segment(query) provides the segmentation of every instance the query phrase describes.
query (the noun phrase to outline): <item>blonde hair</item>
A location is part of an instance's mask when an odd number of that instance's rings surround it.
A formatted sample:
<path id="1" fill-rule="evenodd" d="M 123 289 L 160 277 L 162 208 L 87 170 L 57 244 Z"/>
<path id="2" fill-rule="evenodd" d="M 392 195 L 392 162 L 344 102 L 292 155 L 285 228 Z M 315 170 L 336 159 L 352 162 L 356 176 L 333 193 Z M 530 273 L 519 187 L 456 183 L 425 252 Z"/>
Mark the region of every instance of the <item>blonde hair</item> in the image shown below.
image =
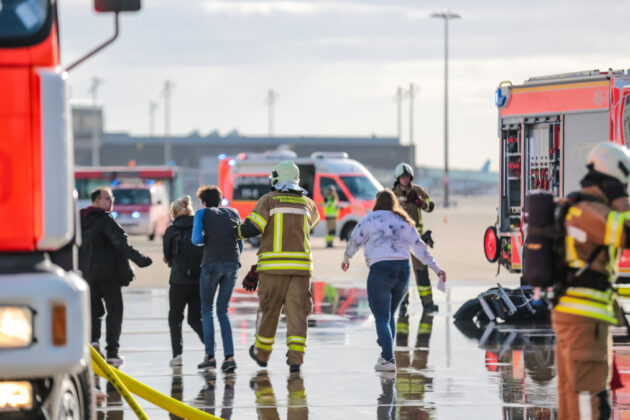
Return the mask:
<path id="1" fill-rule="evenodd" d="M 184 196 L 184 197 L 177 199 L 171 203 L 170 212 L 173 220 L 181 216 L 192 216 L 194 213 L 191 203 L 191 197 L 188 195 Z"/>
<path id="2" fill-rule="evenodd" d="M 402 207 L 393 192 L 389 189 L 385 189 L 377 193 L 373 211 L 381 210 L 385 210 L 392 211 L 400 217 L 406 222 L 413 227 L 415 226 L 415 223 Z"/>

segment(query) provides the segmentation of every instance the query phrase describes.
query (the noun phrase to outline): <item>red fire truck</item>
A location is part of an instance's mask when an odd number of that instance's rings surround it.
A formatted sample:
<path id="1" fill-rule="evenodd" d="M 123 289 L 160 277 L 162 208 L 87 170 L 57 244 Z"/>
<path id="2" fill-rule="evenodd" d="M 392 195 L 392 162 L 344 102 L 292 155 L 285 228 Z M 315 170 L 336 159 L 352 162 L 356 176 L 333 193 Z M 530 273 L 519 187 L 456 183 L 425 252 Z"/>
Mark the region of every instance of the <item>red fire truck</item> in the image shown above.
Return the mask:
<path id="1" fill-rule="evenodd" d="M 73 150 L 68 93 L 67 72 L 60 68 L 56 0 L 11 0 L 0 2 L 0 216 L 3 225 L 0 231 L 0 417 L 38 419 L 93 418 L 92 373 L 88 348 L 90 323 L 88 286 L 78 274 L 74 241 L 77 236 L 73 185 Z M 140 0 L 95 0 L 96 11 L 115 11 L 117 35 L 119 11 L 140 9 Z M 72 68 L 114 40 L 115 36 L 67 68 Z"/>
<path id="2" fill-rule="evenodd" d="M 586 172 L 585 163 L 587 154 L 595 143 L 609 141 L 627 146 L 630 141 L 630 71 L 588 71 L 530 78 L 521 85 L 513 85 L 509 82 L 501 82 L 496 91 L 495 100 L 499 113 L 498 127 L 500 170 L 500 193 L 495 224 L 487 228 L 484 235 L 484 253 L 489 262 L 496 262 L 515 274 L 521 271 L 523 238 L 524 200 L 529 191 L 540 189 L 550 191 L 557 197 L 579 190 L 579 181 Z M 630 254 L 626 250 L 619 261 L 619 275 L 626 277 L 630 276 Z"/>

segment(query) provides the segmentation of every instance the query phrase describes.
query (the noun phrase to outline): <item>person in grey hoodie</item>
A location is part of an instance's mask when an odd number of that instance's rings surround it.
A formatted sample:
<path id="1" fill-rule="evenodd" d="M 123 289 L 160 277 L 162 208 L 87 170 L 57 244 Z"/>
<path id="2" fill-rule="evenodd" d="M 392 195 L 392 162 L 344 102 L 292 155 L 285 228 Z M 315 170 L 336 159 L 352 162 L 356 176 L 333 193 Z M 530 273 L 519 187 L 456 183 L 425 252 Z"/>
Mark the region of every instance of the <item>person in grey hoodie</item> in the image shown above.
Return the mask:
<path id="1" fill-rule="evenodd" d="M 442 281 L 446 281 L 446 273 L 439 268 L 415 228 L 415 223 L 402 208 L 391 190 L 385 189 L 377 194 L 373 211 L 361 219 L 353 231 L 345 251 L 341 267 L 345 272 L 349 267 L 349 261 L 362 245 L 365 249 L 364 252 L 367 263 L 370 269 L 367 281 L 368 302 L 375 319 L 378 341 L 382 350 L 374 369 L 380 371 L 396 371 L 393 350 L 393 339 L 396 333 L 395 314 L 407 290 L 410 276 L 409 252 L 434 271 Z"/>

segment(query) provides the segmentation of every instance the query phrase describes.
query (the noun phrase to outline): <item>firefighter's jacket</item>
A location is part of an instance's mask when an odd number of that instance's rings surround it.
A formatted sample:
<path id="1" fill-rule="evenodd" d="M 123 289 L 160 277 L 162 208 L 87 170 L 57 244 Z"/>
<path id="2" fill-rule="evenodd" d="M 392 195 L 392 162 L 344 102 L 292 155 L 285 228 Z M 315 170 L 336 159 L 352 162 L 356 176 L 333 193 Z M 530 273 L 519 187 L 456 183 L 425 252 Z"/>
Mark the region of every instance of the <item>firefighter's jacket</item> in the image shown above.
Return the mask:
<path id="1" fill-rule="evenodd" d="M 315 203 L 308 197 L 290 192 L 272 191 L 259 199 L 250 215 L 245 219 L 250 221 L 262 235 L 258 255 L 257 270 L 270 274 L 299 275 L 310 275 L 313 268 L 309 237 L 311 229 L 319 222 L 319 215 Z"/>
<path id="2" fill-rule="evenodd" d="M 581 200 L 569 208 L 565 220 L 566 235 L 565 240 L 565 256 L 568 267 L 581 276 L 588 275 L 589 269 L 598 277 L 607 279 L 605 291 L 600 288 L 585 287 L 589 284 L 572 285 L 571 278 L 565 293 L 559 300 L 554 310 L 561 312 L 592 318 L 613 324 L 618 323 L 614 308 L 614 296 L 612 286 L 615 274 L 615 266 L 621 250 L 630 246 L 630 208 L 627 197 L 619 198 L 610 204 L 600 188 L 593 186 L 581 189 L 580 193 L 589 197 L 589 200 Z"/>
<path id="3" fill-rule="evenodd" d="M 396 185 L 393 189 L 394 194 L 403 208 L 414 221 L 419 234 L 422 235 L 423 231 L 422 211 L 431 211 L 432 207 L 431 204 L 431 200 L 427 192 L 420 186 L 415 184 L 411 184 L 411 187 L 423 201 L 421 208 L 414 203 L 407 201 L 407 196 L 410 190 L 405 192 L 400 185 Z"/>

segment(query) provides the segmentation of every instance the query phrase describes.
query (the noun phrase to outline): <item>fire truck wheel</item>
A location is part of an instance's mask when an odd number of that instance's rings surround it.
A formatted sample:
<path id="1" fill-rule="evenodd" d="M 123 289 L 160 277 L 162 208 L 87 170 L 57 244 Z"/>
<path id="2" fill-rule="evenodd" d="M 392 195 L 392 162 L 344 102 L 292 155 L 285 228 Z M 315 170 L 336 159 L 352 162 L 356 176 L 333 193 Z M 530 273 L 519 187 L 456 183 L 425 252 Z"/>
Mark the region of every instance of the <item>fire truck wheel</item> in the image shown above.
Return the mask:
<path id="1" fill-rule="evenodd" d="M 84 371 L 77 375 L 66 375 L 62 378 L 59 389 L 58 395 L 57 414 L 54 418 L 61 419 L 90 419 L 94 418 L 93 390 L 93 381 L 90 369 L 86 368 Z"/>
<path id="2" fill-rule="evenodd" d="M 489 226 L 486 230 L 484 234 L 484 244 L 483 242 L 484 252 L 485 256 L 489 262 L 493 263 L 497 261 L 499 256 L 499 249 L 500 249 L 498 237 L 494 226 Z"/>
<path id="3" fill-rule="evenodd" d="M 348 241 L 357 223 L 355 222 L 347 222 L 343 227 L 340 234 L 340 239 L 343 240 Z"/>

